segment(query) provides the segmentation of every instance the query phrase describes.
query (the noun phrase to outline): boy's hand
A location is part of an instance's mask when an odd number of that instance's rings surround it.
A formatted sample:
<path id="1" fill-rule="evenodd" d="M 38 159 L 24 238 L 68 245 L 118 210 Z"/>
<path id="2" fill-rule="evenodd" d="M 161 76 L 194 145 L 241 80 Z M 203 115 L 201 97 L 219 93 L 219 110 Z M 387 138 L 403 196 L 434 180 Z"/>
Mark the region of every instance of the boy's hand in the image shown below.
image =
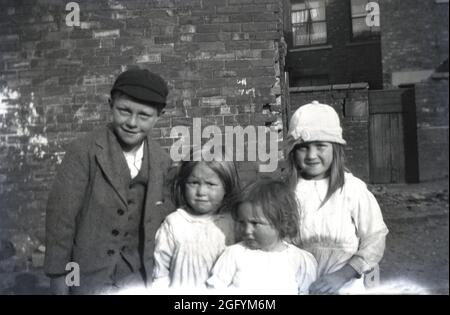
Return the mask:
<path id="1" fill-rule="evenodd" d="M 66 283 L 66 275 L 58 277 L 52 278 L 51 277 L 50 284 L 50 290 L 52 294 L 57 295 L 68 295 L 69 293 L 69 288 Z"/>
<path id="2" fill-rule="evenodd" d="M 309 291 L 310 294 L 337 294 L 340 289 L 350 280 L 357 277 L 357 272 L 349 265 L 345 265 L 343 268 L 333 273 L 328 274 L 323 276 L 316 281 L 310 286 Z"/>

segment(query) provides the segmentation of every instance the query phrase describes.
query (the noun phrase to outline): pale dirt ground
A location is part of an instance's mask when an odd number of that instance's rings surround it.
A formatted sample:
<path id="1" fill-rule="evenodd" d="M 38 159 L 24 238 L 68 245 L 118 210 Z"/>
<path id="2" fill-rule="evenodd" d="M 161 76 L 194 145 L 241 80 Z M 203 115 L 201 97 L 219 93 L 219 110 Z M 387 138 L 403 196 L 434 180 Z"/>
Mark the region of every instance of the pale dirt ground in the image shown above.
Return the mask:
<path id="1" fill-rule="evenodd" d="M 382 287 L 373 294 L 449 294 L 449 228 L 448 179 L 439 181 L 417 184 L 370 185 L 369 187 L 379 202 L 387 225 L 390 231 L 387 240 L 385 254 L 380 266 Z M 14 268 L 9 272 L 0 272 L 0 294 L 48 294 L 49 281 L 44 275 L 41 268 L 37 268 L 30 263 L 27 270 L 23 268 Z"/>
<path id="2" fill-rule="evenodd" d="M 374 186 L 370 187 L 379 201 L 390 232 L 387 238 L 385 255 L 380 265 L 382 283 L 398 283 L 402 280 L 410 283 L 410 293 L 417 292 L 432 294 L 449 294 L 449 228 L 448 179 L 444 180 L 418 184 L 406 185 L 402 184 L 394 185 Z M 421 288 L 427 291 L 417 291 Z"/>

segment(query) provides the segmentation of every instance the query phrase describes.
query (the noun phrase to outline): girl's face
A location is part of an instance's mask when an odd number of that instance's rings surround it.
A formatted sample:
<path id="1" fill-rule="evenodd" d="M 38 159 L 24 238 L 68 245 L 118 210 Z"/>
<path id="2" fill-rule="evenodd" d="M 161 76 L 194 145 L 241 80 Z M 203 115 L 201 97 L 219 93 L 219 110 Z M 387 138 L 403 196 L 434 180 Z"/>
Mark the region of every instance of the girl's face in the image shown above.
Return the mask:
<path id="1" fill-rule="evenodd" d="M 248 202 L 244 202 L 238 206 L 238 227 L 241 233 L 244 242 L 246 246 L 252 249 L 260 249 L 266 251 L 272 251 L 277 249 L 281 242 L 278 231 L 267 219 L 264 215 L 262 210 L 259 206 L 255 206 Z"/>
<path id="2" fill-rule="evenodd" d="M 317 180 L 327 177 L 327 172 L 331 165 L 333 158 L 333 148 L 331 142 L 322 142 L 318 141 L 316 142 L 309 142 L 303 143 L 296 147 L 294 153 L 294 159 L 298 167 L 300 168 L 302 176 L 308 179 L 312 179 Z"/>
<path id="3" fill-rule="evenodd" d="M 185 186 L 185 197 L 186 201 L 194 213 L 200 215 L 215 213 L 219 208 L 223 200 L 225 193 L 225 189 L 221 180 L 215 172 L 209 167 L 205 163 L 201 162 L 196 165 L 187 180 Z"/>

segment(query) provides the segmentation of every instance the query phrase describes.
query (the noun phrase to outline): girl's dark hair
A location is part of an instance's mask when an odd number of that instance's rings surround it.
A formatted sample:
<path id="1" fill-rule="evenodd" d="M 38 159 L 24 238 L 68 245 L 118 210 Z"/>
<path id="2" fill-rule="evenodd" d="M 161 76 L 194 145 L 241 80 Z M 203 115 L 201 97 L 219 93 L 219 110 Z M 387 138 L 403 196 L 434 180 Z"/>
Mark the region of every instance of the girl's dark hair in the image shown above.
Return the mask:
<path id="1" fill-rule="evenodd" d="M 248 185 L 236 196 L 234 204 L 234 210 L 232 214 L 237 221 L 237 210 L 240 204 L 249 202 L 253 207 L 257 206 L 260 207 L 264 215 L 271 224 L 279 233 L 280 239 L 289 238 L 295 238 L 299 232 L 299 225 L 298 204 L 296 196 L 294 192 L 290 190 L 288 185 L 282 181 L 271 179 L 262 179 Z"/>
<path id="2" fill-rule="evenodd" d="M 189 206 L 186 201 L 185 192 L 186 183 L 189 177 L 196 166 L 202 163 L 207 166 L 217 174 L 221 181 L 225 190 L 225 194 L 223 200 L 222 205 L 218 211 L 221 212 L 229 211 L 231 201 L 231 197 L 236 195 L 240 189 L 240 181 L 236 166 L 233 160 L 227 159 L 226 157 L 224 148 L 222 146 L 222 160 L 204 161 L 202 160 L 198 161 L 194 159 L 194 155 L 198 155 L 203 149 L 197 150 L 190 149 L 189 159 L 183 161 L 172 169 L 172 175 L 169 181 L 169 187 L 171 194 L 171 198 L 176 207 L 187 207 Z"/>
<path id="3" fill-rule="evenodd" d="M 329 179 L 329 185 L 327 193 L 321 205 L 322 207 L 337 190 L 342 188 L 345 182 L 345 171 L 347 170 L 345 164 L 345 154 L 344 145 L 336 143 L 331 143 L 333 151 L 333 159 L 327 174 Z M 296 191 L 295 190 L 301 171 L 295 161 L 295 152 L 300 144 L 293 147 L 293 149 L 289 152 L 288 157 L 288 183 L 292 191 Z"/>

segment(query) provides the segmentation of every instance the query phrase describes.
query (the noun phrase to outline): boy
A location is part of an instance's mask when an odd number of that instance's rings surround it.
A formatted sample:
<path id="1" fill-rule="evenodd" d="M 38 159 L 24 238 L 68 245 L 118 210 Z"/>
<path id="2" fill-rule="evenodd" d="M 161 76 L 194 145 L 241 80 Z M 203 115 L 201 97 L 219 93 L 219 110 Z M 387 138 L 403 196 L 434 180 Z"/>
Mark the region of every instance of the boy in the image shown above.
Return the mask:
<path id="1" fill-rule="evenodd" d="M 57 174 L 47 205 L 45 273 L 51 278 L 51 291 L 56 294 L 92 294 L 106 292 L 113 292 L 128 285 L 144 285 L 151 277 L 153 266 L 153 253 L 155 233 L 161 222 L 172 209 L 169 203 L 164 202 L 164 183 L 167 169 L 171 160 L 161 147 L 148 137 L 165 106 L 168 92 L 166 82 L 159 76 L 144 69 L 133 69 L 121 73 L 117 78 L 111 90 L 110 106 L 112 122 L 101 129 L 71 143 Z M 79 286 L 68 287 L 66 276 L 70 267 L 65 268 L 70 261 L 79 265 L 80 281 Z"/>

